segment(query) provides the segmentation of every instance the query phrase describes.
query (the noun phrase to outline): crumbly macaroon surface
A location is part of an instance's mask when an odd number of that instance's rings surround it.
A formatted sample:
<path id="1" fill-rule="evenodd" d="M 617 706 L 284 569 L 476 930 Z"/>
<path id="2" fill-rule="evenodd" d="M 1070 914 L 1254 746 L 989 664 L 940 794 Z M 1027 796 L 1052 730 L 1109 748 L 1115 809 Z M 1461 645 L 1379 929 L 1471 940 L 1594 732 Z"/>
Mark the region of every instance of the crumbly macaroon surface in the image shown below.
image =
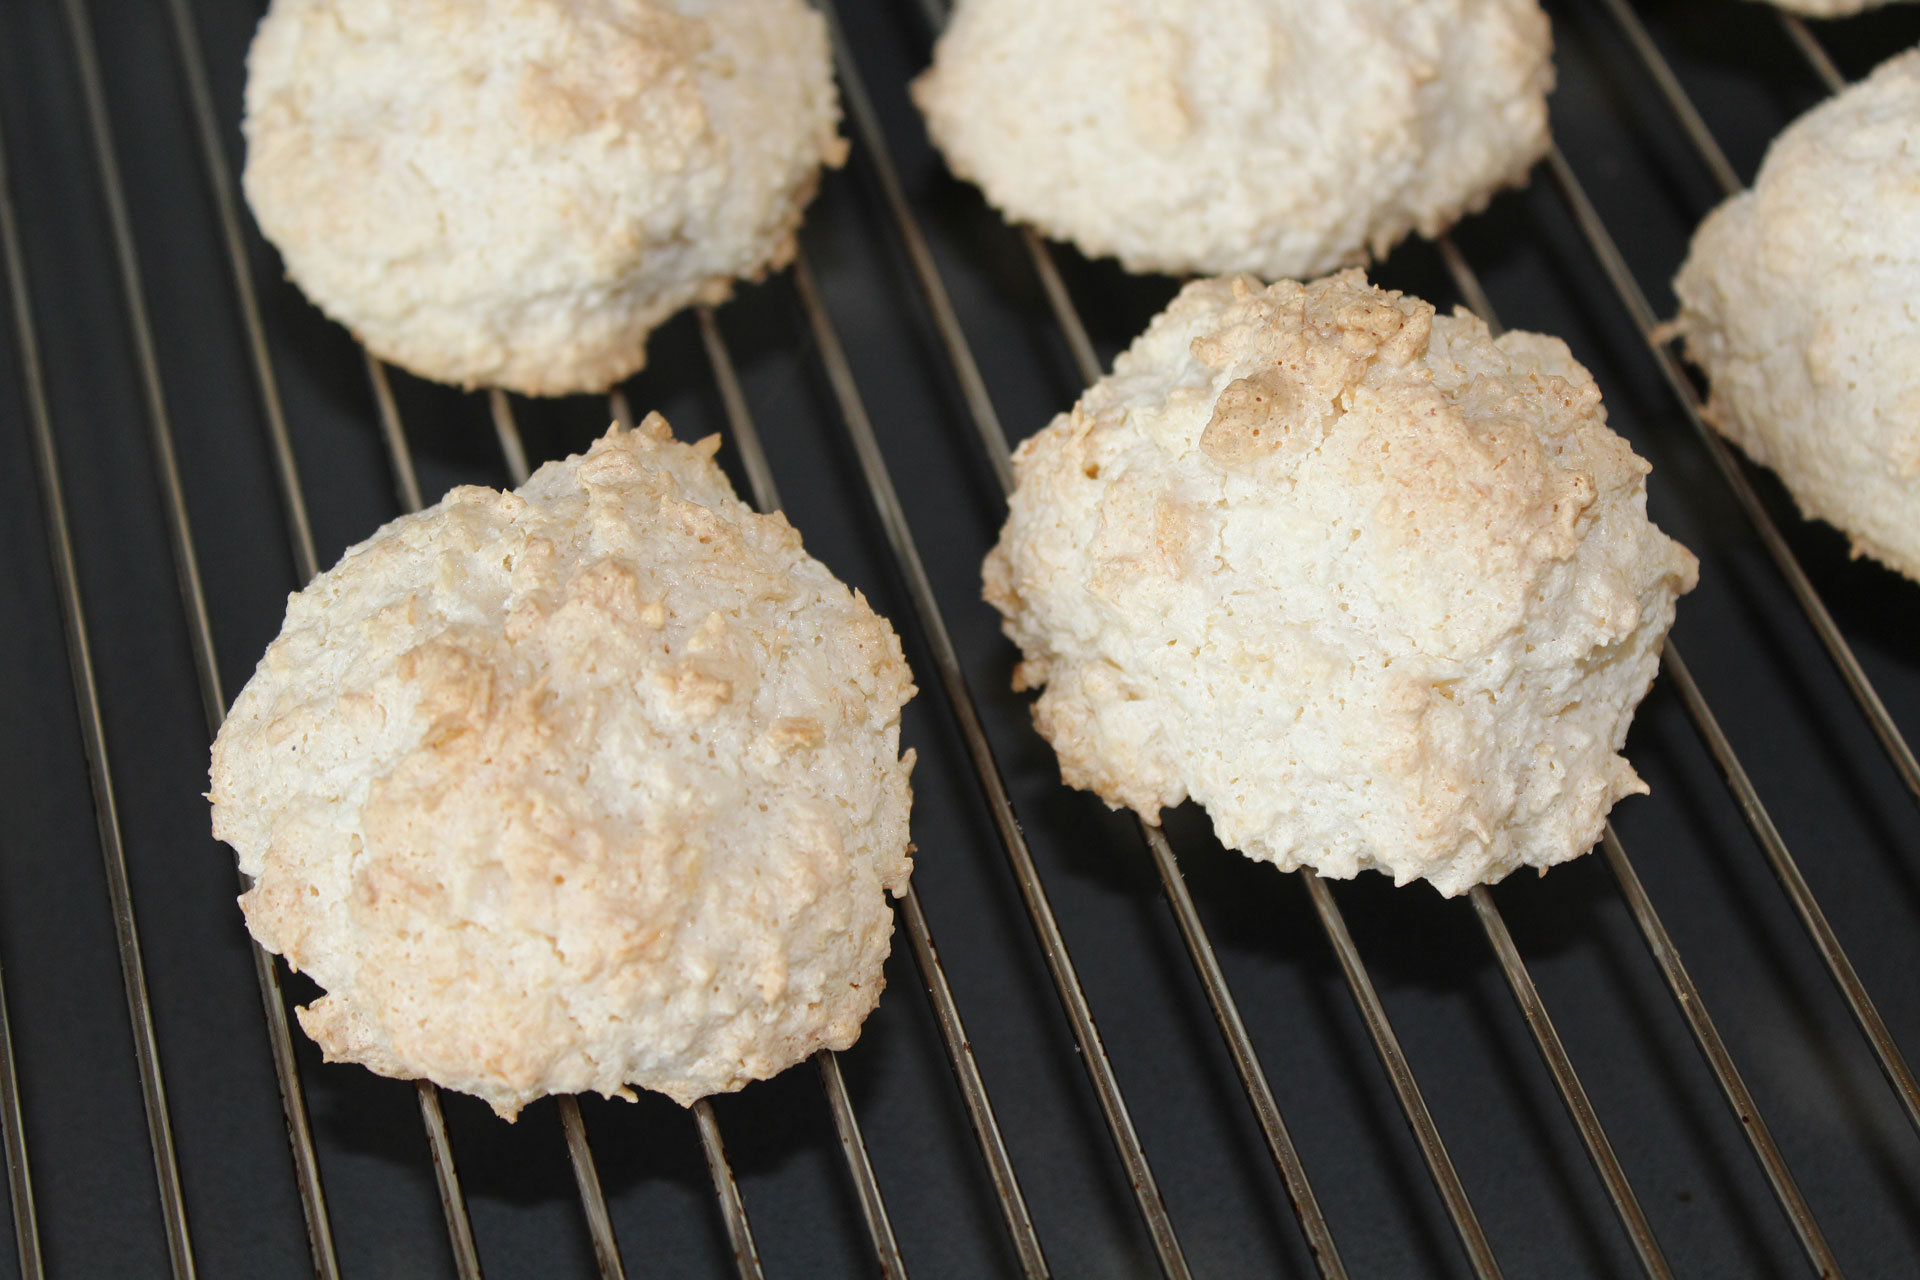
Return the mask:
<path id="1" fill-rule="evenodd" d="M 1306 277 L 1383 252 L 1413 229 L 1430 236 L 1485 204 L 1497 188 L 1522 182 L 1548 143 L 1545 99 L 1553 80 L 1548 20 L 1533 0 L 1054 0 L 960 0 L 930 69 L 913 87 L 933 138 L 956 174 L 979 184 L 996 208 L 1094 256 L 1115 255 L 1129 270 Z"/>
<path id="2" fill-rule="evenodd" d="M 1725 201 L 1700 226 L 1674 285 L 1682 304 L 1676 326 L 1686 341 L 1686 353 L 1709 377 L 1708 420 L 1756 460 L 1777 471 L 1805 513 L 1838 526 L 1862 553 L 1920 580 L 1920 282 L 1920 51 L 1910 51 L 1883 64 L 1872 76 L 1812 110 L 1782 133 L 1770 147 L 1753 188 Z"/>
<path id="3" fill-rule="evenodd" d="M 274 0 L 247 56 L 245 193 L 262 228 L 307 296 L 384 358 L 438 380 L 544 394 L 604 389 L 643 365 L 647 332 L 688 303 L 723 301 L 736 278 L 754 278 L 791 260 L 796 230 L 822 167 L 845 157 L 823 20 L 800 0 Z"/>
<path id="4" fill-rule="evenodd" d="M 1677 596 L 1696 582 L 1696 560 L 1646 520 L 1643 461 L 1607 426 L 1596 385 L 1558 339 L 1516 332 L 1494 340 L 1479 320 L 1370 286 L 1357 271 L 1305 285 L 1222 278 L 1191 283 L 1076 406 L 1019 447 L 1010 517 L 984 568 L 985 593 L 1024 655 L 1014 686 L 1041 689 L 1034 719 L 1057 752 L 1064 780 L 1149 819 L 1190 797 L 1206 807 L 1221 841 L 1255 858 L 1344 878 L 1375 867 L 1402 883 L 1424 877 L 1448 896 L 1526 865 L 1544 867 L 1585 853 L 1617 798 L 1646 789 L 1618 751 L 1655 670 Z"/>
<path id="5" fill-rule="evenodd" d="M 633 433 L 611 432 L 586 454 L 542 467 L 518 493 L 459 487 L 433 509 L 392 522 L 290 600 L 285 624 L 222 726 L 212 757 L 213 826 L 255 882 L 240 900 L 253 936 L 327 991 L 298 1017 L 329 1057 L 479 1095 L 506 1117 L 543 1093 L 660 1091 L 683 1103 L 774 1074 L 821 1048 L 847 1048 L 880 995 L 896 896 L 907 886 L 910 752 L 899 758 L 899 711 L 914 689 L 891 627 L 806 553 L 785 518 L 749 512 L 711 460 L 717 441 L 675 444 L 657 415 Z"/>

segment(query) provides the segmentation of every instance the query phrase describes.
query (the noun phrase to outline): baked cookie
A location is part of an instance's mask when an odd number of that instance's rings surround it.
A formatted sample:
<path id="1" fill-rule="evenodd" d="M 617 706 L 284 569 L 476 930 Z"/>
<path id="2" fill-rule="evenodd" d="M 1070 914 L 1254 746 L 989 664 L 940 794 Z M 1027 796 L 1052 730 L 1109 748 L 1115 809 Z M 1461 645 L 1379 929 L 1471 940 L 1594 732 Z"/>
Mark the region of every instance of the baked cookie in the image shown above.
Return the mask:
<path id="1" fill-rule="evenodd" d="M 392 522 L 290 600 L 285 624 L 224 723 L 211 755 L 213 826 L 254 881 L 240 901 L 253 936 L 327 991 L 298 1017 L 329 1058 L 478 1095 L 507 1117 L 545 1093 L 655 1089 L 684 1104 L 774 1074 L 819 1049 L 848 1047 L 881 993 L 893 919 L 888 899 L 907 885 L 910 753 L 898 756 L 899 710 L 914 691 L 893 630 L 809 555 L 784 517 L 756 515 L 738 501 L 712 460 L 718 438 L 683 446 L 656 414 L 631 433 L 610 432 L 584 455 L 545 465 L 516 493 L 464 486 L 427 511 Z"/>
<path id="2" fill-rule="evenodd" d="M 1810 111 L 1773 141 L 1752 189 L 1728 199 L 1701 224 L 1674 284 L 1682 305 L 1675 327 L 1686 339 L 1686 353 L 1711 380 L 1708 420 L 1757 461 L 1777 471 L 1805 514 L 1835 524 L 1850 537 L 1855 553 L 1870 555 L 1913 578 L 1920 578 L 1920 312 L 1920 93 L 1920 49 L 1892 58 L 1868 79 Z"/>
<path id="3" fill-rule="evenodd" d="M 688 303 L 724 301 L 736 278 L 754 278 L 791 260 L 797 227 L 822 167 L 845 157 L 823 20 L 798 0 L 274 0 L 248 54 L 245 191 L 261 227 L 306 295 L 382 357 L 432 379 L 542 394 L 602 390 L 643 366 L 648 332 Z"/>
<path id="4" fill-rule="evenodd" d="M 913 87 L 933 138 L 956 174 L 979 184 L 996 208 L 1094 256 L 1115 255 L 1128 270 L 1307 277 L 1384 252 L 1412 229 L 1433 236 L 1506 185 L 1521 183 L 1548 145 L 1545 99 L 1553 81 L 1548 21 L 1534 0 L 1133 0 L 960 0 L 930 69 Z"/>
<path id="5" fill-rule="evenodd" d="M 1473 315 L 1437 316 L 1429 303 L 1373 287 L 1355 270 L 1306 285 L 1217 278 L 1190 284 L 1077 405 L 1015 451 L 1017 486 L 1006 527 L 984 566 L 985 593 L 1023 653 L 1014 687 L 1042 690 L 1033 715 L 1058 754 L 1064 780 L 1151 820 L 1189 797 L 1206 807 L 1222 842 L 1255 858 L 1344 878 L 1370 867 L 1453 894 L 1526 865 L 1544 868 L 1587 851 L 1615 800 L 1646 788 L 1618 751 L 1653 676 L 1677 596 L 1695 585 L 1697 561 L 1646 519 L 1643 461 L 1606 424 L 1597 387 L 1559 339 L 1515 331 L 1495 340 Z"/>

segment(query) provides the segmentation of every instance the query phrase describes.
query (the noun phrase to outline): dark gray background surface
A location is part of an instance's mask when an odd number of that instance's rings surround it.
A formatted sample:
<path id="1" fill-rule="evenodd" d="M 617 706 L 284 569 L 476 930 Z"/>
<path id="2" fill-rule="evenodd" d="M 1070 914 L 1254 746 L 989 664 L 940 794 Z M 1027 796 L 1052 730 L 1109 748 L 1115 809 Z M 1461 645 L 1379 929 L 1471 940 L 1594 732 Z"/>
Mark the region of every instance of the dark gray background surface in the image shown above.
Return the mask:
<path id="1" fill-rule="evenodd" d="M 99 683 L 121 824 L 200 1274 L 299 1275 L 305 1240 L 228 851 L 207 835 L 206 741 L 127 317 L 68 33 L 57 0 L 0 4 L 0 133 L 5 138 Z M 1049 751 L 1007 688 L 1012 656 L 977 585 L 1003 507 L 875 185 L 869 156 L 828 178 L 803 232 L 1103 1034 L 1194 1270 L 1205 1277 L 1309 1274 L 1307 1254 L 1131 822 L 1060 786 Z M 1651 508 L 1703 560 L 1675 636 L 1893 1029 L 1920 1053 L 1920 819 L 1734 505 L 1546 176 L 1468 221 L 1457 234 L 1503 320 L 1564 336 L 1603 385 L 1613 422 L 1653 464 Z M 167 1259 L 9 312 L 0 318 L 0 970 L 20 1069 L 41 1236 L 54 1274 L 144 1277 L 165 1272 Z M 788 279 L 744 290 L 721 314 L 795 525 L 902 630 L 922 695 L 906 712 L 916 774 L 916 879 L 1052 1265 L 1063 1276 L 1148 1276 L 1151 1253 L 867 496 Z M 1664 683 L 1643 707 L 1627 752 L 1654 788 L 1623 804 L 1618 828 L 1843 1262 L 1855 1277 L 1920 1275 L 1920 1150 L 1699 742 Z M 295 580 L 254 380 L 163 0 L 92 0 L 115 143 L 126 183 L 221 668 L 230 697 L 276 629 Z M 1596 857 L 1544 877 L 1516 876 L 1497 895 L 1624 1164 L 1678 1270 L 1690 1276 L 1789 1277 L 1806 1269 L 1604 866 Z M 1336 890 L 1470 1193 L 1509 1276 L 1632 1275 L 1621 1234 L 1466 903 L 1373 876 Z M 1222 852 L 1190 811 L 1170 817 L 1183 864 L 1331 1224 L 1354 1275 L 1459 1276 L 1467 1267 L 1298 879 Z M 1017 438 L 1068 405 L 1078 389 L 1018 235 L 942 169 L 906 99 L 932 34 L 910 0 L 846 5 L 861 68 L 1007 430 Z M 889 969 L 891 989 L 857 1047 L 843 1056 L 907 1265 L 917 1278 L 1010 1273 L 1014 1264 L 917 976 L 903 942 Z M 1554 2 L 1557 136 L 1662 312 L 1673 306 L 1667 280 L 1717 192 L 1598 0 Z M 336 1239 L 354 1277 L 452 1273 L 412 1089 L 353 1067 L 325 1067 L 297 1037 Z M 258 291 L 324 565 L 399 511 L 365 372 L 352 341 L 280 279 L 277 258 L 248 227 Z M 859 1276 L 873 1268 L 814 1070 L 803 1067 L 715 1103 L 770 1276 Z M 516 1126 L 446 1094 L 454 1148 L 490 1277 L 591 1275 L 592 1259 L 555 1109 L 533 1105 Z M 630 1276 L 726 1275 L 728 1253 L 693 1123 L 671 1102 L 583 1104 Z M 1745 0 L 1676 0 L 1639 7 L 1742 176 L 1820 89 L 1766 7 Z M 1838 534 L 1796 520 L 1778 486 L 1754 474 L 1897 719 L 1920 734 L 1920 586 L 1851 561 Z M 429 501 L 453 483 L 502 484 L 505 474 L 482 398 L 395 376 Z M 661 330 L 649 369 L 626 387 L 635 409 L 663 408 L 684 438 L 722 430 L 724 415 L 689 315 Z M 1103 359 L 1116 352 L 1172 294 L 1060 251 Z M 198 0 L 223 140 L 237 172 L 243 58 L 256 0 Z M 1821 28 L 1849 76 L 1920 37 L 1915 6 Z M 592 398 L 518 405 L 535 458 L 582 449 L 607 421 Z M 1375 275 L 1392 286 L 1451 302 L 1452 289 L 1430 246 L 1403 247 Z M 0 1277 L 16 1274 L 10 1225 L 0 1220 Z"/>

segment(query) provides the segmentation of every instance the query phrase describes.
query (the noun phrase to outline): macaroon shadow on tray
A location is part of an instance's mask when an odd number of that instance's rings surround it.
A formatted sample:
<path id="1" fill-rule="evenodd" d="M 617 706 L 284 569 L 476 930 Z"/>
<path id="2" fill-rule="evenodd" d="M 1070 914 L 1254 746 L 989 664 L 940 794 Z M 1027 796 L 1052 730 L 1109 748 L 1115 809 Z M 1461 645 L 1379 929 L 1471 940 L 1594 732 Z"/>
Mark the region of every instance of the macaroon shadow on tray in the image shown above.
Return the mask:
<path id="1" fill-rule="evenodd" d="M 1651 514 L 1702 559 L 1700 587 L 1681 602 L 1670 655 L 1625 748 L 1653 791 L 1614 810 L 1614 845 L 1468 900 L 1380 878 L 1315 883 L 1221 850 L 1193 808 L 1167 814 L 1164 845 L 1059 779 L 978 578 L 1005 509 L 988 442 L 1035 432 L 1084 385 L 1075 321 L 1104 366 L 1177 287 L 1028 240 L 943 169 L 905 92 L 931 51 L 933 4 L 843 2 L 841 80 L 851 161 L 827 177 L 801 234 L 803 265 L 664 327 L 619 398 L 524 399 L 454 391 L 378 367 L 291 286 L 235 198 L 244 49 L 262 9 L 250 0 L 19 0 L 0 8 L 0 275 L 0 804 L 0 1120 L 9 1166 L 0 1275 L 1057 1276 L 1773 1276 L 1910 1276 L 1920 1253 L 1920 1136 L 1903 1055 L 1920 1053 L 1920 806 L 1781 566 L 1802 572 L 1897 737 L 1920 735 L 1920 586 L 1847 553 L 1841 534 L 1800 520 L 1772 476 L 1707 446 L 1688 414 L 1699 388 L 1647 340 L 1697 220 L 1756 168 L 1771 136 L 1828 92 L 1813 54 L 1851 80 L 1920 37 L 1920 5 L 1800 29 L 1752 0 L 1555 1 L 1554 155 L 1441 245 L 1410 241 L 1370 274 L 1446 307 L 1479 289 L 1502 323 L 1562 336 L 1600 383 L 1613 427 L 1652 463 Z M 663 1098 L 540 1100 L 507 1126 L 476 1100 L 325 1063 L 296 1026 L 284 1047 L 306 1125 L 291 1142 L 270 1031 L 316 992 L 279 965 L 268 1017 L 229 850 L 211 839 L 204 799 L 210 729 L 278 628 L 287 591 L 416 502 L 583 449 L 616 413 L 656 409 L 688 440 L 719 431 L 736 489 L 755 493 L 739 416 L 757 425 L 770 477 L 808 548 L 896 624 L 922 691 L 903 721 L 916 766 L 914 906 L 901 912 L 885 995 L 854 1048 L 687 1112 Z M 1874 1012 L 1849 999 L 1795 903 L 1816 906 Z M 1680 957 L 1695 988 L 1677 1002 L 1663 955 Z M 1710 1014 L 1724 1058 L 1701 1053 L 1697 1012 Z M 1751 1098 L 1728 1105 L 1729 1063 Z"/>

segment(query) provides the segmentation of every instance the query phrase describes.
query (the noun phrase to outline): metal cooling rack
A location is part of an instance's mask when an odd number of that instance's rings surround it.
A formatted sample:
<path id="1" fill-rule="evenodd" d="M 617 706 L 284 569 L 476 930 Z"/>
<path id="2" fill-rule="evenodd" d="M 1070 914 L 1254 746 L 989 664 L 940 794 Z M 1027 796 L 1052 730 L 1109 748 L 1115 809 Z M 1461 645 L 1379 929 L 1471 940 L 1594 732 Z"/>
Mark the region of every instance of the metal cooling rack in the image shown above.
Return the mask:
<path id="1" fill-rule="evenodd" d="M 975 577 L 1009 483 L 1008 442 L 1063 406 L 1168 294 L 1008 227 L 939 172 L 903 96 L 942 11 L 870 4 L 834 38 L 854 165 L 827 183 L 790 276 L 663 330 L 649 370 L 601 404 L 462 397 L 390 372 L 314 317 L 283 282 L 236 200 L 238 58 L 258 11 L 243 0 L 40 0 L 0 14 L 0 242 L 11 306 L 7 464 L 8 694 L 9 833 L 0 846 L 0 1100 L 17 1274 L 699 1274 L 1503 1274 L 1910 1275 L 1920 1243 L 1920 1091 L 1900 1045 L 1915 1041 L 1920 768 L 1899 727 L 1920 712 L 1913 585 L 1843 559 L 1700 422 L 1700 391 L 1655 330 L 1677 244 L 1786 119 L 1844 79 L 1820 37 L 1753 4 L 1649 5 L 1654 34 L 1625 0 L 1558 4 L 1560 139 L 1532 187 L 1437 244 L 1400 250 L 1375 278 L 1566 335 L 1601 380 L 1618 426 L 1656 461 L 1655 515 L 1703 554 L 1705 585 L 1676 628 L 1702 678 L 1672 645 L 1629 752 L 1656 785 L 1576 868 L 1456 902 L 1241 864 L 1187 812 L 1164 831 L 1063 794 L 1031 737 Z M 896 620 L 925 689 L 906 727 L 919 749 L 916 888 L 902 902 L 892 991 L 857 1048 L 694 1110 L 558 1098 L 509 1131 L 465 1100 L 319 1063 L 290 1028 L 281 970 L 245 941 L 191 784 L 231 691 L 278 622 L 277 598 L 383 519 L 459 481 L 502 482 L 657 404 L 681 427 L 720 425 L 756 505 L 788 508 L 813 547 Z M 1896 14 L 1831 29 L 1850 71 L 1913 40 L 1915 23 Z M 249 963 L 263 1015 L 233 1016 Z"/>

